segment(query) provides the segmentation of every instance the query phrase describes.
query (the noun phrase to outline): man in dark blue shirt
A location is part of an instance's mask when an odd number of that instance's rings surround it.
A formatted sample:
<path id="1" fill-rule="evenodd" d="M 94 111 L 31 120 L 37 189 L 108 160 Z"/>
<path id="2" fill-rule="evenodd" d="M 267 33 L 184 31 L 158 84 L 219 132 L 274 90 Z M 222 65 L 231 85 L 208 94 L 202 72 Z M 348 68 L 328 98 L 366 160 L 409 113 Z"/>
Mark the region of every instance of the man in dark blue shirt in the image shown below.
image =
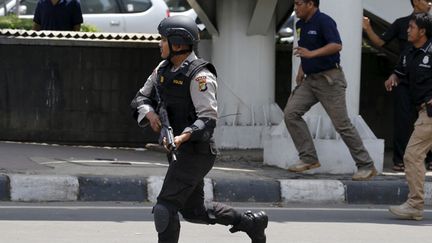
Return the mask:
<path id="1" fill-rule="evenodd" d="M 399 78 L 393 73 L 385 82 L 385 87 L 387 91 L 394 93 L 394 110 L 393 149 L 393 170 L 398 171 L 404 171 L 405 167 L 403 162 L 403 158 L 409 138 L 414 128 L 413 125 L 417 117 L 417 113 L 410 97 L 408 85 L 408 81 L 404 78 Z M 408 16 L 400 18 L 394 21 L 386 31 L 380 36 L 375 33 L 371 26 L 368 18 L 364 17 L 363 24 L 363 29 L 374 46 L 383 47 L 394 39 L 398 40 L 400 54 L 408 45 L 407 32 L 409 22 L 414 14 L 421 13 L 426 13 L 430 10 L 432 0 L 410 0 L 414 12 Z M 432 153 L 429 152 L 425 162 L 429 170 L 432 170 Z"/>
<path id="2" fill-rule="evenodd" d="M 358 169 L 351 179 L 356 180 L 368 180 L 377 174 L 374 164 L 359 135 L 348 116 L 345 97 L 346 83 L 343 71 L 340 66 L 340 51 L 343 45 L 335 22 L 331 17 L 319 11 L 319 0 L 295 0 L 295 9 L 296 15 L 300 20 L 296 23 L 296 28 L 299 38 L 298 45 L 293 53 L 302 60 L 296 78 L 297 86 L 290 96 L 284 111 L 285 115 L 285 122 L 288 130 L 299 153 L 300 160 L 287 169 L 293 172 L 301 172 L 314 168 L 320 167 L 320 165 L 310 132 L 302 116 L 317 102 L 321 103 L 331 119 L 336 130 L 348 147 Z"/>
<path id="3" fill-rule="evenodd" d="M 44 30 L 75 31 L 79 31 L 83 20 L 80 4 L 79 0 L 39 0 L 35 10 L 33 21 L 33 30 Z"/>
<path id="4" fill-rule="evenodd" d="M 425 172 L 425 168 L 423 162 L 426 156 L 426 153 L 432 149 L 432 38 L 432 16 L 426 13 L 413 15 L 409 23 L 408 34 L 408 41 L 412 44 L 402 53 L 400 61 L 394 72 L 398 77 L 407 79 L 411 97 L 418 110 L 418 118 L 414 126 L 414 130 L 410 138 L 404 155 L 405 171 L 409 189 L 408 200 L 401 205 L 389 207 L 390 212 L 403 219 L 410 219 L 421 220 L 423 217 L 423 212 L 425 200 L 424 190 Z"/>

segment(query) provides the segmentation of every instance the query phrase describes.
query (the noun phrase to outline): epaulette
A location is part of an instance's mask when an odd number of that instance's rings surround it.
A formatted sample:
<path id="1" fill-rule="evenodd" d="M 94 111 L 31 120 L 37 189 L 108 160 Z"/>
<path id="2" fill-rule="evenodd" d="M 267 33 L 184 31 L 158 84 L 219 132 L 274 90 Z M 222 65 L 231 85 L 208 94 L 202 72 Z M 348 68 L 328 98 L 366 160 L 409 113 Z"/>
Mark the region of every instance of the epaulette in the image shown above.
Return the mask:
<path id="1" fill-rule="evenodd" d="M 170 64 L 170 62 L 166 60 L 165 60 L 159 65 L 158 69 L 158 73 L 162 73 L 165 68 L 167 68 Z"/>
<path id="2" fill-rule="evenodd" d="M 428 55 L 432 55 L 432 42 L 430 42 L 427 48 L 426 52 Z"/>
<path id="3" fill-rule="evenodd" d="M 214 65 L 202 59 L 195 59 L 197 60 L 193 60 L 190 64 L 190 66 L 187 73 L 185 73 L 186 76 L 191 77 L 195 76 L 196 74 L 204 68 L 207 68 L 210 72 L 216 76 L 217 76 L 216 67 L 215 69 Z"/>

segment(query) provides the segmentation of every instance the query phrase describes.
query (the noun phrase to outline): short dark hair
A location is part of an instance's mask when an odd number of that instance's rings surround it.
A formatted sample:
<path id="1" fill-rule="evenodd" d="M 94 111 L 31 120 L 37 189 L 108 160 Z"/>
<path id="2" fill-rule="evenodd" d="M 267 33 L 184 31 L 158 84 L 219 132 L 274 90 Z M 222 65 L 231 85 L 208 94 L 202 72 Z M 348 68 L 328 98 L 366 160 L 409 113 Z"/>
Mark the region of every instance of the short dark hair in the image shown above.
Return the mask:
<path id="1" fill-rule="evenodd" d="M 413 0 L 410 0 L 412 7 L 414 7 L 414 3 Z M 430 0 L 426 0 L 428 3 L 432 1 Z"/>
<path id="2" fill-rule="evenodd" d="M 425 33 L 428 39 L 432 37 L 432 16 L 428 13 L 417 13 L 419 14 L 414 14 L 411 18 L 411 20 L 415 22 L 419 29 L 425 29 L 426 33 Z"/>
<path id="3" fill-rule="evenodd" d="M 313 2 L 315 7 L 319 7 L 320 1 L 321 0 L 304 0 L 304 2 L 308 3 L 309 2 Z"/>

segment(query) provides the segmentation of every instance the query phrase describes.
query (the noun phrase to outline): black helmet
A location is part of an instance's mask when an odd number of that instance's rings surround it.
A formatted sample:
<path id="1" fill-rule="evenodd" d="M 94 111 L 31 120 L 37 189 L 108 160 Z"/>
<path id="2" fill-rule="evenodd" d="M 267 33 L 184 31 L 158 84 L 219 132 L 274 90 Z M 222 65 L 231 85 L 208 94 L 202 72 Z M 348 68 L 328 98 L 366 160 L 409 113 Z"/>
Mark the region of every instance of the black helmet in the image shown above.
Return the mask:
<path id="1" fill-rule="evenodd" d="M 198 27 L 192 18 L 185 16 L 179 15 L 177 16 L 173 16 L 166 18 L 159 23 L 158 30 L 159 34 L 167 38 L 170 44 L 187 45 L 196 45 L 199 40 L 199 31 Z"/>

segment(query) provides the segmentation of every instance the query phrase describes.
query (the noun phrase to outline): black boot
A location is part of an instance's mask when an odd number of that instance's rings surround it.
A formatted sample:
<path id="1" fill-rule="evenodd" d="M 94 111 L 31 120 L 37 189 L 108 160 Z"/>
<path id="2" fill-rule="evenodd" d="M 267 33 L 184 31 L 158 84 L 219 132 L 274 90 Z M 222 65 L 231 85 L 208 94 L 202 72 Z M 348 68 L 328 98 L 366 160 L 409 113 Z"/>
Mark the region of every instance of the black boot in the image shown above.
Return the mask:
<path id="1" fill-rule="evenodd" d="M 252 239 L 252 243 L 266 243 L 266 239 L 265 230 L 268 224 L 268 218 L 265 212 L 261 211 L 256 213 L 252 213 L 251 211 L 248 211 L 241 215 L 241 219 L 239 224 L 233 226 L 230 230 L 231 234 L 235 232 L 240 231 L 246 232 L 248 236 Z"/>

